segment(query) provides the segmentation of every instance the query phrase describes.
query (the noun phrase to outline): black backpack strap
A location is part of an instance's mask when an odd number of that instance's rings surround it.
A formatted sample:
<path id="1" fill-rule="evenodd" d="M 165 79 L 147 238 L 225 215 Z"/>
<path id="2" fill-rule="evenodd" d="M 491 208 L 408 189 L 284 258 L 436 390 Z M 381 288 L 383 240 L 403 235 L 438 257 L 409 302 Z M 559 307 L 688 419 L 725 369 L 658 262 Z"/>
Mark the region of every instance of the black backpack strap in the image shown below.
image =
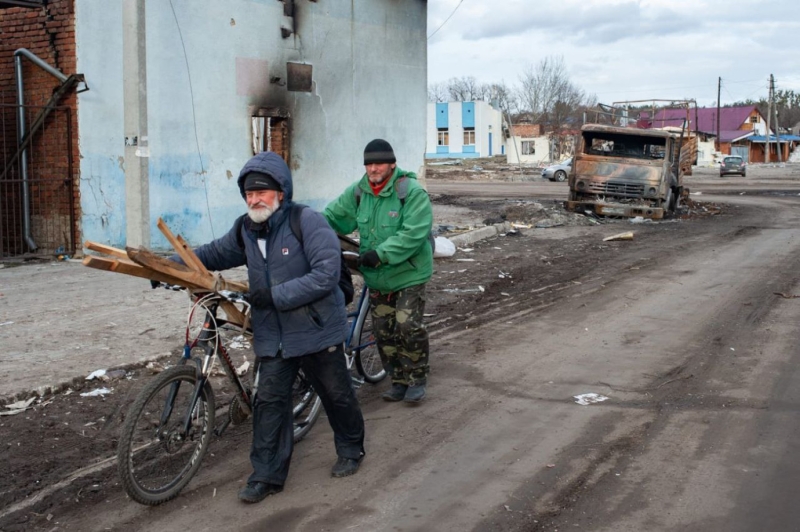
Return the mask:
<path id="1" fill-rule="evenodd" d="M 308 206 L 301 204 L 292 204 L 290 208 L 289 219 L 290 227 L 292 232 L 302 246 L 303 244 L 303 235 L 301 225 L 301 220 L 302 210 Z"/>
<path id="2" fill-rule="evenodd" d="M 236 219 L 234 226 L 235 230 L 236 240 L 237 244 L 242 251 L 246 250 L 244 241 L 243 232 L 244 220 L 247 215 L 245 214 Z"/>

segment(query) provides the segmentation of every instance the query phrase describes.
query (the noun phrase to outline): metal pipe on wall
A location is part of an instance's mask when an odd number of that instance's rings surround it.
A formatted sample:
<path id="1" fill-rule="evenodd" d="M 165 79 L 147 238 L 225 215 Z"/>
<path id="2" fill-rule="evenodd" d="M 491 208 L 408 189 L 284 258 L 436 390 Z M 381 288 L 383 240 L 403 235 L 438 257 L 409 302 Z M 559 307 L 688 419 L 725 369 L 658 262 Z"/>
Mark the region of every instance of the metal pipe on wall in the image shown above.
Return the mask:
<path id="1" fill-rule="evenodd" d="M 34 64 L 53 76 L 63 83 L 67 80 L 67 76 L 51 66 L 27 49 L 22 48 L 14 52 L 16 86 L 17 90 L 17 118 L 18 142 L 21 146 L 27 132 L 24 104 L 24 90 L 22 58 L 26 57 Z M 23 235 L 26 242 L 31 251 L 35 251 L 39 248 L 32 237 L 31 230 L 28 169 L 27 160 L 27 148 L 20 153 L 21 165 L 23 200 Z"/>

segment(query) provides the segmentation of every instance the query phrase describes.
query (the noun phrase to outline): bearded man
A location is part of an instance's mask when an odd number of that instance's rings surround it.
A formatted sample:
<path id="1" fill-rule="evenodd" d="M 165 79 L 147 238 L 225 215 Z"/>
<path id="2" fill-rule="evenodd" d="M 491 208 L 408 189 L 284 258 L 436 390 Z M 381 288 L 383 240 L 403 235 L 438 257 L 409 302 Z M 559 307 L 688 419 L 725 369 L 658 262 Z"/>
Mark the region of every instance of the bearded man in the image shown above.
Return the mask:
<path id="1" fill-rule="evenodd" d="M 238 184 L 249 213 L 224 236 L 196 249 L 196 254 L 207 269 L 217 271 L 247 265 L 254 349 L 257 360 L 256 387 L 254 391 L 253 438 L 250 456 L 253 472 L 238 497 L 244 502 L 254 503 L 282 490 L 287 477 L 293 448 L 292 385 L 300 368 L 321 399 L 334 434 L 335 447 L 338 458 L 331 471 L 332 477 L 343 477 L 356 473 L 364 455 L 364 422 L 346 365 L 343 348 L 346 332 L 346 313 L 343 294 L 338 285 L 341 263 L 341 248 L 337 237 L 320 213 L 292 203 L 292 180 L 289 168 L 279 155 L 264 151 L 250 159 L 239 173 Z M 291 208 L 300 208 L 301 240 L 290 228 Z"/>

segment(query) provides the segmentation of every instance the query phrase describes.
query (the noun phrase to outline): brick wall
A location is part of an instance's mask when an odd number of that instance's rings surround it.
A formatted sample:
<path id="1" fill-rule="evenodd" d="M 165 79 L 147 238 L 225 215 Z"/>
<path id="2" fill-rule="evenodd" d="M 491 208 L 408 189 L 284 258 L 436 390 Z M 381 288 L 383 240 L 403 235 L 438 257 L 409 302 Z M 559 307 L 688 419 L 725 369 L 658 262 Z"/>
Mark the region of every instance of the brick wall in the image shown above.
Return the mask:
<path id="1" fill-rule="evenodd" d="M 77 97 L 74 90 L 57 104 L 63 107 L 50 115 L 44 127 L 36 136 L 28 152 L 30 188 L 30 207 L 33 237 L 43 253 L 50 253 L 78 241 L 79 183 L 77 128 Z M 76 51 L 74 17 L 74 0 L 50 0 L 44 8 L 0 8 L 0 137 L 0 172 L 17 148 L 17 96 L 14 65 L 14 51 L 25 48 L 67 76 L 76 73 Z M 19 181 L 21 177 L 20 166 L 17 162 L 6 175 L 5 182 L 0 183 L 0 257 L 19 254 L 25 251 L 21 246 L 22 195 Z M 61 82 L 23 57 L 24 98 L 26 107 L 26 121 L 29 127 Z"/>

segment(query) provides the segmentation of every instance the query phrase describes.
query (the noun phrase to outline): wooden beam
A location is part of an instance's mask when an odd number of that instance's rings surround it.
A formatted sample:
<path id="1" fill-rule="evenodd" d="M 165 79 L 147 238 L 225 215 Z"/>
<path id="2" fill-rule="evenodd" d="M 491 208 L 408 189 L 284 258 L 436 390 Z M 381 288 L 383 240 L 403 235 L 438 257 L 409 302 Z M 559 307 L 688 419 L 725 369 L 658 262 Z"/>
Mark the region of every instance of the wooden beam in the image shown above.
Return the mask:
<path id="1" fill-rule="evenodd" d="M 166 224 L 160 217 L 157 222 L 157 226 L 164 236 L 168 240 L 182 260 L 186 265 L 191 267 L 195 261 L 199 261 L 191 250 L 191 249 L 186 250 L 179 239 L 174 235 Z"/>
<path id="2" fill-rule="evenodd" d="M 233 281 L 227 281 L 218 275 L 204 274 L 181 264 L 157 256 L 145 248 L 136 249 L 128 247 L 126 249 L 131 260 L 138 264 L 158 272 L 175 277 L 189 283 L 197 285 L 212 291 L 226 290 L 245 293 L 248 289 L 247 285 Z"/>
<path id="3" fill-rule="evenodd" d="M 84 244 L 84 247 L 90 250 L 109 255 L 118 258 L 129 260 L 128 256 L 125 250 L 120 249 L 90 241 L 86 241 Z"/>
<path id="4" fill-rule="evenodd" d="M 88 256 L 83 259 L 83 265 L 96 269 L 121 273 L 141 278 L 153 280 L 170 284 L 183 286 L 193 289 L 199 289 L 203 287 L 188 283 L 183 280 L 158 272 L 149 269 L 127 261 L 124 262 L 116 259 L 111 259 L 103 257 Z"/>

